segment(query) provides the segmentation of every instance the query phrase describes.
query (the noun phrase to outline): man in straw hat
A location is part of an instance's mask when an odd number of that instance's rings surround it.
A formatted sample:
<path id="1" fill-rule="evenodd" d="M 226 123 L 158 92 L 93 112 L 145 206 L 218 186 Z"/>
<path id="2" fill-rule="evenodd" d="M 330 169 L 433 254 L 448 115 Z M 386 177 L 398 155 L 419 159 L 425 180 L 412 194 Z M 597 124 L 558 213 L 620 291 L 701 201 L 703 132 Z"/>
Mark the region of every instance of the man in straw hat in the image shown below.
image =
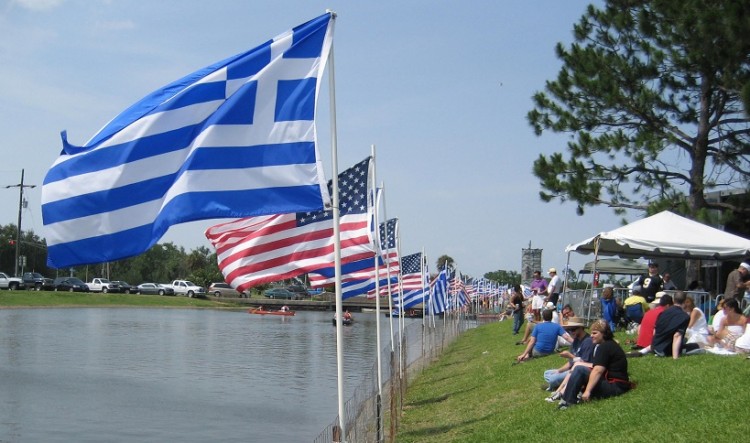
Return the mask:
<path id="1" fill-rule="evenodd" d="M 557 391 L 550 396 L 548 401 L 554 401 L 559 399 L 564 389 L 564 382 L 574 365 L 581 363 L 590 363 L 592 358 L 594 346 L 590 336 L 585 329 L 585 320 L 574 316 L 561 326 L 573 337 L 573 341 L 569 349 L 559 353 L 559 356 L 568 359 L 560 368 L 548 370 L 544 372 L 544 379 L 548 384 L 547 391 Z"/>

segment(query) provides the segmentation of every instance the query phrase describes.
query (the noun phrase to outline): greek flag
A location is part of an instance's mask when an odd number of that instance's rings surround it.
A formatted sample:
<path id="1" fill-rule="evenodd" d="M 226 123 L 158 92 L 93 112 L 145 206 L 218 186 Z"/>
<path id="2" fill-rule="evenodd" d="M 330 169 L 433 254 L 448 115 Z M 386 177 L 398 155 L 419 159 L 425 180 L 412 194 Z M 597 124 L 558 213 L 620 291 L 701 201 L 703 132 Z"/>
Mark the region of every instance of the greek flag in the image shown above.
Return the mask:
<path id="1" fill-rule="evenodd" d="M 334 14 L 326 13 L 251 50 L 234 56 L 197 71 L 150 94 L 118 115 L 81 147 L 70 145 L 63 131 L 63 151 L 45 177 L 42 192 L 42 214 L 48 248 L 48 265 L 55 268 L 117 260 L 145 252 L 160 239 L 172 225 L 201 219 L 230 218 L 322 210 L 331 203 L 316 142 L 315 115 L 319 84 L 332 43 Z"/>

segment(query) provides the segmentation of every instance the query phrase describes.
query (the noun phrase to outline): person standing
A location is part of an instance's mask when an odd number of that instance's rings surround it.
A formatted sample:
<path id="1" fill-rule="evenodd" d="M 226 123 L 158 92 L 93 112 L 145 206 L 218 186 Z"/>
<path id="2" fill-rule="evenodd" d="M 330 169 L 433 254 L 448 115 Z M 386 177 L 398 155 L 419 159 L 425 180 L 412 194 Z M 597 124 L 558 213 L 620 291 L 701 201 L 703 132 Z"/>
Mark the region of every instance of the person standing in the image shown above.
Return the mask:
<path id="1" fill-rule="evenodd" d="M 554 306 L 557 307 L 559 296 L 562 291 L 563 287 L 563 281 L 557 274 L 556 268 L 552 267 L 553 268 L 549 268 L 548 273 L 550 276 L 550 280 L 547 286 L 547 294 L 546 301 L 553 303 Z"/>
<path id="2" fill-rule="evenodd" d="M 533 294 L 531 306 L 534 319 L 534 321 L 541 321 L 541 310 L 544 304 L 544 295 L 546 292 L 548 284 L 546 280 L 541 277 L 541 272 L 536 270 L 533 274 L 533 278 L 530 287 Z"/>
<path id="3" fill-rule="evenodd" d="M 750 279 L 750 265 L 746 262 L 742 262 L 737 269 L 733 270 L 729 275 L 727 279 L 724 295 L 725 295 L 725 299 L 732 297 L 741 303 L 747 288 L 746 284 Z"/>
<path id="4" fill-rule="evenodd" d="M 659 274 L 659 264 L 651 261 L 648 265 L 648 274 L 640 277 L 636 284 L 641 287 L 641 294 L 649 304 L 656 298 L 656 293 L 663 290 L 663 282 L 661 277 Z"/>
<path id="5" fill-rule="evenodd" d="M 517 335 L 524 321 L 524 299 L 522 294 L 520 285 L 514 285 L 513 290 L 513 294 L 510 300 L 510 304 L 512 308 L 513 322 L 513 335 Z"/>

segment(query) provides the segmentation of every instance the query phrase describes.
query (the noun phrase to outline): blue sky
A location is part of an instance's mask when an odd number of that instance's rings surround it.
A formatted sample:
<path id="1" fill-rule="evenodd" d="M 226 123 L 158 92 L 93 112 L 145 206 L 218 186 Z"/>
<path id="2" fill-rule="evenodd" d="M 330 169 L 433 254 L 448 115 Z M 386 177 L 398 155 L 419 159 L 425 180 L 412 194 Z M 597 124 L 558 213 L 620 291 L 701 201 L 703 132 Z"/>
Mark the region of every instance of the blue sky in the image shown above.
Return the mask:
<path id="1" fill-rule="evenodd" d="M 67 130 L 70 143 L 81 144 L 118 113 L 153 90 L 202 67 L 255 46 L 332 8 L 338 15 L 334 39 L 339 168 L 344 169 L 365 158 L 376 145 L 378 180 L 385 184 L 387 217 L 399 217 L 403 255 L 425 250 L 432 265 L 443 253 L 453 257 L 461 271 L 476 276 L 499 269 L 520 271 L 522 248 L 543 248 L 543 267 L 564 267 L 567 257 L 565 246 L 619 226 L 621 220 L 606 208 L 589 209 L 584 217 L 576 217 L 574 204 L 542 203 L 538 196 L 540 186 L 530 170 L 536 156 L 563 150 L 568 136 L 552 134 L 536 137 L 524 118 L 532 106 L 531 95 L 557 74 L 560 64 L 553 52 L 556 42 L 570 42 L 572 29 L 590 1 L 436 1 L 371 2 L 299 0 L 252 1 L 230 0 L 168 0 L 148 2 L 117 0 L 3 0 L 0 9 L 0 225 L 17 222 L 18 190 L 3 187 L 19 183 L 21 168 L 25 169 L 25 183 L 38 186 L 24 191 L 29 204 L 23 212 L 23 227 L 44 236 L 40 207 L 41 181 L 61 149 L 60 130 Z M 202 233 L 212 222 L 199 222 L 173 227 L 163 239 L 185 247 L 209 246 Z M 329 102 L 327 89 L 321 93 L 319 133 L 324 160 L 330 172 Z M 571 266 L 576 270 L 594 257 L 571 255 Z"/>

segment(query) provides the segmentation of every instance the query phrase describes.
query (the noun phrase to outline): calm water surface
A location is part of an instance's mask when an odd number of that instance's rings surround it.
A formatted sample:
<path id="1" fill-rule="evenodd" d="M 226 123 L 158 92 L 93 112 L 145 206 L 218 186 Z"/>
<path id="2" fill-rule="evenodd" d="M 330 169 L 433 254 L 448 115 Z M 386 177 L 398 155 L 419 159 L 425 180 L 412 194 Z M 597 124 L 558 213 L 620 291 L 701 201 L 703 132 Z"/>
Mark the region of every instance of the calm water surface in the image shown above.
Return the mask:
<path id="1" fill-rule="evenodd" d="M 300 312 L 291 318 L 251 315 L 241 311 L 159 309 L 86 308 L 80 309 L 20 309 L 0 310 L 0 442 L 160 442 L 253 441 L 310 442 L 337 416 L 336 340 L 330 312 Z M 375 363 L 375 314 L 358 314 L 355 325 L 344 329 L 346 399 Z M 387 319 L 381 317 L 381 329 L 386 338 L 389 333 Z"/>

